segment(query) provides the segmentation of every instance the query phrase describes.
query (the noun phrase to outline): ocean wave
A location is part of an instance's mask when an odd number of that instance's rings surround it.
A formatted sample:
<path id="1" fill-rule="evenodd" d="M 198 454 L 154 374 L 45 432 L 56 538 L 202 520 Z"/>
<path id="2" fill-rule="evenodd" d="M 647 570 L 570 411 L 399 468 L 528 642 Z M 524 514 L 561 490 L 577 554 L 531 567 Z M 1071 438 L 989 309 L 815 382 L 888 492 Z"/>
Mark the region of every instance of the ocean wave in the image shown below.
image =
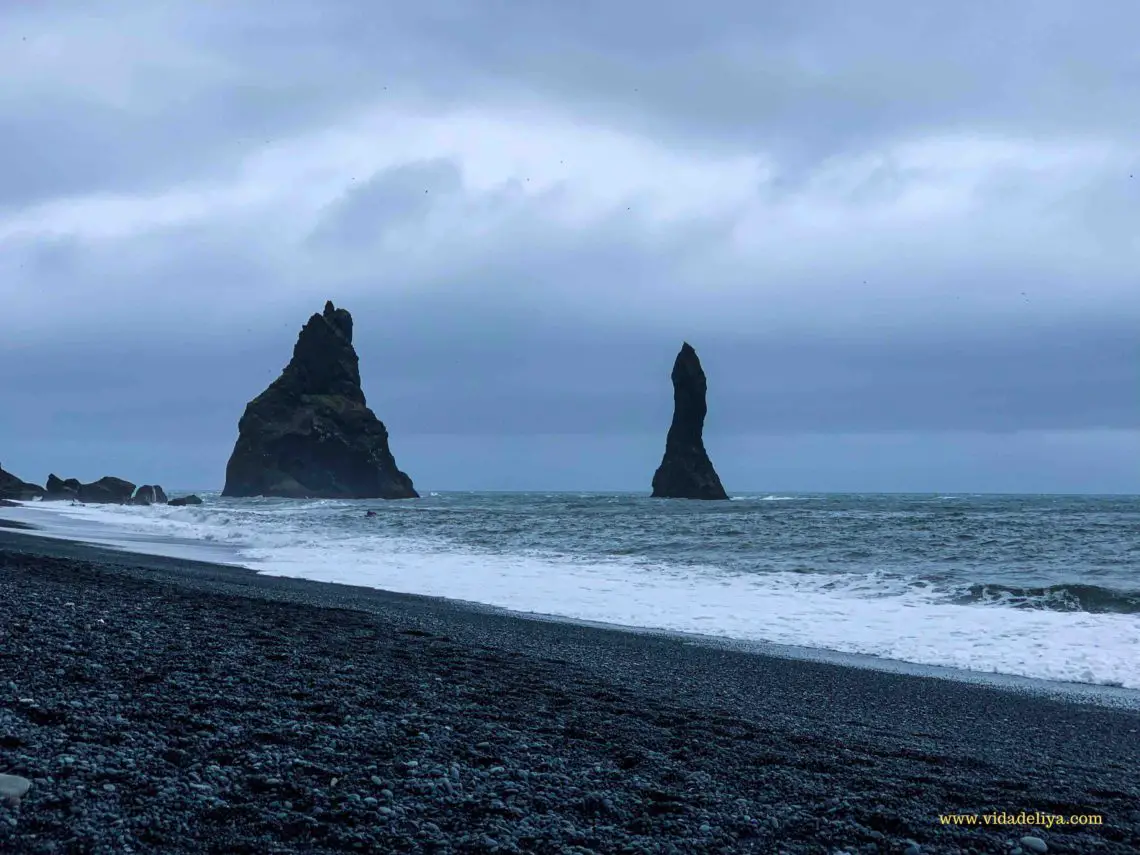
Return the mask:
<path id="1" fill-rule="evenodd" d="M 740 496 L 734 496 L 730 497 L 730 501 L 762 501 L 766 502 L 789 501 L 806 501 L 813 497 L 801 496 L 793 496 L 771 495 L 762 496 L 748 495 L 749 496 L 742 495 Z"/>
<path id="2" fill-rule="evenodd" d="M 462 504 L 456 517 L 438 520 L 402 511 L 419 503 L 384 506 L 376 519 L 363 517 L 367 504 L 347 502 L 231 501 L 208 497 L 200 507 L 39 506 L 26 512 L 47 528 L 54 518 L 65 536 L 90 542 L 115 543 L 139 552 L 191 543 L 223 545 L 239 562 L 262 573 L 483 603 L 523 613 L 538 613 L 615 624 L 827 649 L 923 664 L 1058 680 L 1139 688 L 1140 592 L 1074 584 L 1036 588 L 989 584 L 963 585 L 957 571 L 930 565 L 923 572 L 907 563 L 867 572 L 833 550 L 816 552 L 821 532 L 832 531 L 834 511 L 802 531 L 795 550 L 780 556 L 770 539 L 756 538 L 759 551 L 731 570 L 722 552 L 706 551 L 707 563 L 684 563 L 670 554 L 694 545 L 737 545 L 746 538 L 716 534 L 721 528 L 739 530 L 698 506 L 685 517 L 674 511 L 659 516 L 661 537 L 676 539 L 677 549 L 658 549 L 658 557 L 635 554 L 595 555 L 594 541 L 607 542 L 615 551 L 624 544 L 593 517 L 565 513 L 564 498 L 552 512 L 535 504 L 504 507 L 496 497 L 475 500 L 497 509 L 472 529 L 468 520 L 480 508 Z M 550 537 L 529 541 L 566 550 L 561 556 L 506 544 L 501 531 L 521 525 L 547 530 Z M 479 545 L 441 532 L 485 533 Z M 629 525 L 644 525 L 654 517 L 620 512 Z M 885 523 L 876 517 L 860 522 L 878 535 Z M 788 501 L 798 497 L 752 496 L 751 501 Z M 755 517 L 774 518 L 783 527 L 785 515 L 756 511 Z M 595 538 L 579 549 L 577 539 L 588 533 Z M 854 562 L 864 567 L 876 565 L 874 556 Z M 843 542 L 850 555 L 857 543 Z M 995 538 L 995 550 L 1009 539 Z"/>
<path id="3" fill-rule="evenodd" d="M 950 601 L 963 605 L 980 605 L 1022 609 L 1036 609 L 1065 612 L 1084 612 L 1092 614 L 1140 614 L 1140 590 L 1124 591 L 1096 585 L 1071 583 L 1040 587 L 1020 587 L 997 584 L 979 584 L 971 586 Z"/>

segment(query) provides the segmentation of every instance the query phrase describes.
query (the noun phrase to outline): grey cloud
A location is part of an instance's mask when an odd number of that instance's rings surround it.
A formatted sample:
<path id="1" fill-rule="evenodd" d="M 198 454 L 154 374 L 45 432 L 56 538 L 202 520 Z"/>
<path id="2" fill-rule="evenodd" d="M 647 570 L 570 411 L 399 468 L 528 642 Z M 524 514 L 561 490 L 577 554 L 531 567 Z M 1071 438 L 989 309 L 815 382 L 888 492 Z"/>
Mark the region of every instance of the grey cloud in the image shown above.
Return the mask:
<path id="1" fill-rule="evenodd" d="M 1125 138 L 1137 130 L 1139 120 L 1126 108 L 1140 88 L 1140 66 L 1131 47 L 1128 20 L 1140 24 L 1140 14 L 1117 7 L 1108 15 L 1068 0 L 1005 3 L 998 6 L 935 6 L 894 0 L 750 3 L 739 0 L 713 0 L 698 7 L 680 0 L 652 5 L 542 2 L 521 5 L 503 1 L 476 5 L 441 1 L 399 8 L 394 26 L 381 35 L 366 6 L 341 5 L 321 26 L 354 54 L 378 47 L 376 40 L 416 32 L 415 47 L 395 51 L 401 58 L 414 51 L 435 94 L 486 95 L 488 91 L 557 100 L 591 118 L 718 147 L 777 149 L 790 167 L 810 163 L 835 152 L 872 145 L 894 135 L 952 128 L 986 132 L 1091 133 Z"/>
<path id="2" fill-rule="evenodd" d="M 667 368 L 681 339 L 690 337 L 708 364 L 715 397 L 711 427 L 728 433 L 972 429 L 986 430 L 1136 427 L 1140 400 L 1126 393 L 1140 382 L 1140 360 L 1134 334 L 1135 302 L 1085 313 L 1078 290 L 1064 319 L 1033 317 L 1037 290 L 1066 287 L 1031 277 L 1025 279 L 1025 319 L 1011 312 L 944 317 L 938 301 L 918 323 L 901 327 L 891 307 L 880 302 L 881 282 L 844 322 L 831 304 L 796 298 L 797 282 L 782 281 L 723 299 L 701 297 L 697 280 L 682 303 L 656 308 L 654 284 L 669 282 L 689 252 L 715 254 L 722 227 L 667 232 L 649 241 L 618 219 L 572 234 L 519 228 L 512 241 L 456 270 L 444 269 L 392 295 L 383 284 L 395 275 L 380 252 L 361 280 L 340 280 L 333 259 L 323 279 L 299 293 L 275 291 L 276 270 L 246 252 L 241 238 L 206 229 L 181 230 L 137 249 L 146 262 L 127 272 L 115 254 L 86 254 L 66 242 L 37 248 L 36 288 L 53 288 L 37 317 L 45 326 L 22 329 L 26 357 L 0 376 L 17 404 L 43 405 L 54 389 L 56 407 L 175 430 L 202 423 L 198 409 L 211 410 L 215 435 L 224 433 L 242 405 L 280 370 L 301 321 L 328 296 L 353 311 L 369 397 L 405 431 L 527 434 L 650 431 L 668 414 Z M 453 193 L 460 180 L 453 166 L 436 162 L 393 171 L 346 197 L 326 222 L 339 234 L 364 240 L 397 209 L 403 222 L 415 215 L 424 183 Z M 615 312 L 611 293 L 642 287 L 646 304 Z M 105 302 L 120 289 L 123 301 L 93 326 L 86 297 Z M 918 258 L 889 275 L 903 280 L 931 275 Z M 66 344 L 50 332 L 66 310 L 74 313 Z M 791 301 L 799 324 L 789 327 L 772 307 Z M 931 292 L 944 303 L 957 284 L 950 277 Z M 838 293 L 860 285 L 848 275 L 835 284 Z M 1022 272 L 1000 271 L 1003 287 Z M 134 376 L 129 390 L 115 384 Z"/>
<path id="3" fill-rule="evenodd" d="M 453 162 L 444 159 L 404 164 L 382 172 L 353 186 L 346 194 L 329 207 L 310 237 L 318 243 L 368 245 L 382 238 L 386 229 L 418 224 L 437 203 L 440 196 L 456 196 L 463 188 L 461 172 Z"/>
<path id="4" fill-rule="evenodd" d="M 54 198 L 85 194 L 123 194 L 152 192 L 205 174 L 215 176 L 235 172 L 252 144 L 263 143 L 307 127 L 310 121 L 326 118 L 316 103 L 306 112 L 287 114 L 297 108 L 281 94 L 277 103 L 272 93 L 214 91 L 172 98 L 170 103 L 131 110 L 85 101 L 76 93 L 63 93 L 39 99 L 21 111 L 7 110 L 0 113 L 0 159 L 5 165 L 5 176 L 0 185 L 0 213 Z"/>
<path id="5" fill-rule="evenodd" d="M 914 340 L 693 339 L 710 375 L 710 431 L 719 435 L 958 430 L 1000 432 L 1021 430 L 1140 429 L 1140 400 L 1127 392 L 1140 384 L 1140 354 L 1129 329 L 1064 330 L 1051 337 L 951 337 Z M 621 336 L 559 326 L 555 319 L 510 319 L 462 311 L 423 318 L 375 299 L 352 304 L 366 392 L 373 407 L 400 434 L 534 435 L 651 433 L 667 426 L 671 402 L 668 372 L 680 338 L 632 330 Z M 243 405 L 274 378 L 288 358 L 298 324 L 284 324 L 272 337 L 244 333 L 194 344 L 166 337 L 153 342 L 143 334 L 97 349 L 60 342 L 27 351 L 23 360 L 6 362 L 0 380 L 11 406 L 8 424 L 64 437 L 86 425 L 125 435 L 194 438 L 204 432 L 218 438 L 232 433 Z M 43 412 L 55 413 L 50 424 L 41 424 Z"/>
<path id="6" fill-rule="evenodd" d="M 201 4 L 165 5 L 139 17 L 135 3 L 107 4 L 108 20 L 136 25 L 140 48 L 151 38 L 178 33 L 188 48 L 219 66 L 209 80 L 195 80 L 190 69 L 174 68 L 162 78 L 169 91 L 131 110 L 82 102 L 82 93 L 63 93 L 5 118 L 2 153 L 15 178 L 6 196 L 24 201 L 54 192 L 133 188 L 235 166 L 243 147 L 328 122 L 364 103 L 476 104 L 503 98 L 522 103 L 557 102 L 584 118 L 713 148 L 775 152 L 791 177 L 830 155 L 872 146 L 890 138 L 934 130 L 1134 138 L 1140 126 L 1133 104 L 1140 89 L 1140 64 L 1129 40 L 1140 13 L 1120 6 L 1110 15 L 1067 0 L 1004 3 L 999 6 L 935 6 L 891 0 L 751 3 L 713 0 L 698 7 L 680 1 L 652 4 L 458 2 L 443 0 L 378 8 L 367 3 L 293 1 L 222 9 Z M 13 17 L 12 25 L 36 35 L 71 26 L 82 36 L 85 19 L 47 12 Z M 22 82 L 18 65 L 11 76 L 13 87 Z"/>
<path id="7" fill-rule="evenodd" d="M 25 261 L 28 274 L 42 283 L 49 280 L 71 277 L 81 273 L 84 260 L 84 248 L 76 239 L 66 236 L 43 239 L 30 248 Z"/>
<path id="8" fill-rule="evenodd" d="M 0 262 L 0 397 L 0 460 L 15 448 L 37 480 L 51 467 L 91 478 L 122 468 L 192 486 L 216 486 L 243 404 L 278 374 L 302 321 L 329 296 L 353 311 L 368 398 L 392 430 L 397 457 L 413 476 L 442 487 L 638 489 L 656 463 L 669 411 L 668 367 L 682 338 L 693 341 L 710 375 L 709 439 L 726 482 L 772 489 L 997 489 L 1128 488 L 1140 416 L 1140 290 L 1134 287 L 1140 176 L 1047 173 L 1050 182 L 1018 163 L 976 192 L 986 206 L 967 221 L 834 237 L 809 246 L 780 241 L 780 207 L 753 262 L 736 262 L 729 245 L 740 220 L 724 214 L 650 227 L 635 203 L 585 226 L 568 228 L 550 216 L 565 187 L 534 198 L 512 183 L 475 194 L 454 161 L 418 160 L 361 179 L 326 211 L 307 241 L 280 239 L 258 218 L 177 226 L 109 244 L 63 236 L 7 246 Z M 202 180 L 233 180 L 245 158 L 267 142 L 326 129 L 365 105 L 396 105 L 426 114 L 449 107 L 535 106 L 595 125 L 630 130 L 677 151 L 773 154 L 777 179 L 756 194 L 778 204 L 802 195 L 827 157 L 854 156 L 934 131 L 1129 145 L 1139 130 L 1140 63 L 1132 44 L 1140 13 L 1121 6 L 1110 23 L 1104 11 L 1053 0 L 980 6 L 874 2 L 682 3 L 430 2 L 388 5 L 286 1 L 236 6 L 106 4 L 138 47 L 173 37 L 191 58 L 157 68 L 130 98 L 93 97 L 82 72 L 52 84 L 1 58 L 0 217 L 60 196 L 152 192 Z M 448 208 L 494 229 L 421 262 L 407 260 L 385 241 Z M 50 4 L 19 15 L 0 11 L 0 31 L 83 32 L 82 4 Z M 840 201 L 855 208 L 898 196 L 915 176 L 887 161 Z M 94 36 L 76 50 L 76 68 L 95 70 L 116 56 Z M 1077 432 L 1070 444 L 1050 445 L 1056 431 Z M 1024 307 L 999 300 L 1024 292 Z M 84 462 L 95 446 L 105 462 Z"/>

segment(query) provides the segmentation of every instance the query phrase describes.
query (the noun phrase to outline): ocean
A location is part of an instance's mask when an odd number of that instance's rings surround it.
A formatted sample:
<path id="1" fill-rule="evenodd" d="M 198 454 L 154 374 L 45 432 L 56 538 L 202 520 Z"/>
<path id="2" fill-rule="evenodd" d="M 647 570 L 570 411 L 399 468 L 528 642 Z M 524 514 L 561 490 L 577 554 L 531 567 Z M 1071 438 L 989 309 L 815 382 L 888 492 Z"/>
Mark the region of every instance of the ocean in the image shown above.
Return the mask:
<path id="1" fill-rule="evenodd" d="M 823 650 L 992 674 L 1140 689 L 1140 497 L 947 495 L 749 494 L 722 503 L 655 500 L 639 494 L 441 492 L 406 501 L 228 499 L 202 492 L 203 506 L 176 508 L 33 503 L 3 515 L 39 525 L 45 533 L 145 552 L 241 564 L 262 573 L 444 597 L 519 611 L 589 621 Z"/>

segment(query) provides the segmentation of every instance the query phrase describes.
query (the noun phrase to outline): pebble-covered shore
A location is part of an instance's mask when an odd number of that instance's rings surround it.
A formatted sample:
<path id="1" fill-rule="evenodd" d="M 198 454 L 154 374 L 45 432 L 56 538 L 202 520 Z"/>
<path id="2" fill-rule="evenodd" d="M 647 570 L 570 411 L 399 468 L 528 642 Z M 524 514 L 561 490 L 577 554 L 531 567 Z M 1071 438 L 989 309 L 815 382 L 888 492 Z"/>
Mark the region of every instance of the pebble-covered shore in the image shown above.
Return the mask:
<path id="1" fill-rule="evenodd" d="M 435 600 L 254 575 L 241 569 L 127 555 L 0 531 L 0 771 L 32 782 L 18 806 L 0 800 L 0 853 L 494 853 L 891 853 L 1140 852 L 1140 713 L 1081 705 L 949 681 L 760 656 L 664 638 L 511 617 Z M 1072 828 L 943 827 L 938 814 L 1024 811 L 1104 815 L 1104 825 Z"/>

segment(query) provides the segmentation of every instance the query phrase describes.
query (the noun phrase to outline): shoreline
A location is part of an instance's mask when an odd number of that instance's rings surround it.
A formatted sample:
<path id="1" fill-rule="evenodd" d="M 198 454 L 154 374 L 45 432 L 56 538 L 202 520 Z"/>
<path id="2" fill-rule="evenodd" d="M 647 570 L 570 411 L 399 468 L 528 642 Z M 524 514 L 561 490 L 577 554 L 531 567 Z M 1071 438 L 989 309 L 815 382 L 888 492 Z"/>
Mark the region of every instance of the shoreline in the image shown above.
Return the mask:
<path id="1" fill-rule="evenodd" d="M 245 568 L 122 552 L 0 530 L 0 750 L 0 771 L 29 777 L 33 787 L 18 810 L 0 806 L 0 850 L 18 852 L 325 852 L 902 852 L 913 842 L 930 853 L 1009 852 L 1024 834 L 1039 837 L 1054 851 L 1135 852 L 1140 846 L 1140 712 L 951 680 L 741 651 L 680 638 L 522 616 L 433 598 L 257 574 Z M 1101 814 L 1103 826 L 961 828 L 940 824 L 938 815 L 1004 813 Z"/>
<path id="2" fill-rule="evenodd" d="M 1041 696 L 1140 711 L 1140 689 L 1111 684 L 1067 681 L 920 663 L 868 654 L 843 652 L 830 649 L 643 626 L 602 622 L 534 611 L 521 611 L 469 600 L 420 594 L 406 594 L 373 587 L 324 582 L 257 571 L 241 563 L 240 557 L 233 548 L 211 543 L 149 538 L 144 536 L 126 537 L 121 533 L 115 538 L 95 533 L 88 535 L 45 532 L 35 520 L 36 508 L 24 505 L 24 519 L 5 519 L 0 511 L 0 533 L 7 528 L 54 543 L 78 544 L 86 549 L 101 550 L 111 555 L 126 555 L 144 561 L 155 558 L 224 567 L 265 578 L 282 578 L 319 585 L 334 585 L 364 598 L 375 596 L 406 596 L 450 603 L 457 607 L 527 620 L 552 622 L 680 640 L 686 643 L 709 646 L 746 653 L 916 676 L 950 680 Z"/>

